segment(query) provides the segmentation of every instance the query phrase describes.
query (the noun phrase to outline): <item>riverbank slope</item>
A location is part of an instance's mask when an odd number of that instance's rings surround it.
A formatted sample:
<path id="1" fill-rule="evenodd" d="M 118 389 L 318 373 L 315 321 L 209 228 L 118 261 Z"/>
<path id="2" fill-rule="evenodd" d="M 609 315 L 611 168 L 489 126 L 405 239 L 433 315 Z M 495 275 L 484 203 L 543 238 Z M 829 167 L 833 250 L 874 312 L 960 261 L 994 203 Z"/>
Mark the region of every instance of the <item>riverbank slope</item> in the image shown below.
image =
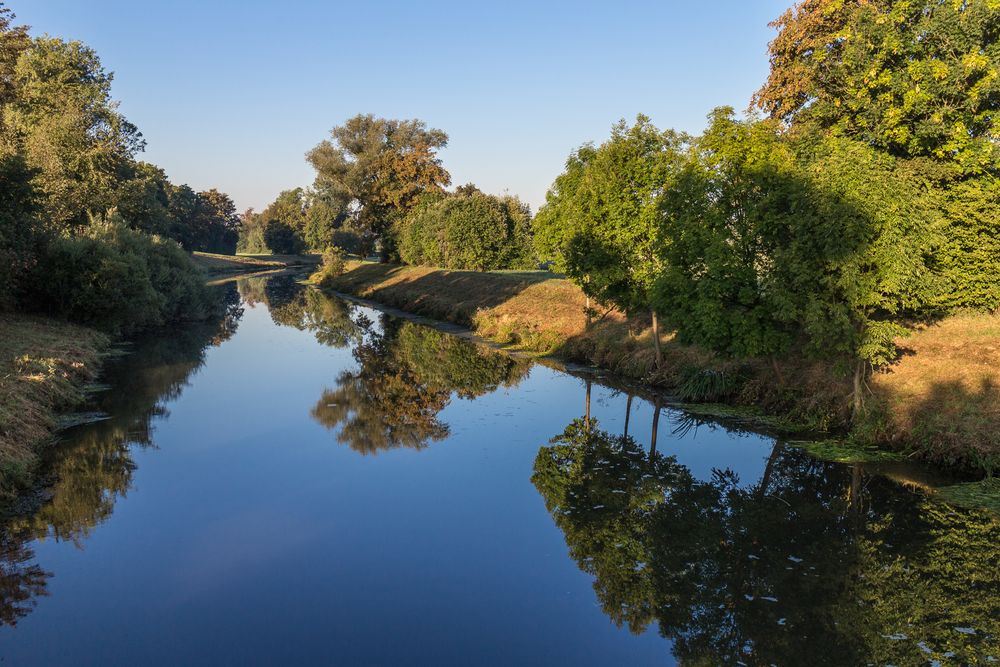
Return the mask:
<path id="1" fill-rule="evenodd" d="M 108 338 L 95 330 L 48 318 L 16 314 L 1 314 L 0 319 L 0 499 L 9 497 L 19 487 L 29 482 L 41 448 L 56 427 L 56 414 L 81 402 L 84 397 L 83 387 L 96 377 L 101 365 L 102 352 L 108 345 Z"/>
<path id="2" fill-rule="evenodd" d="M 546 272 L 486 272 L 447 271 L 426 267 L 348 262 L 345 273 L 328 283 L 331 288 L 415 313 L 467 326 L 482 337 L 526 351 L 592 364 L 665 390 L 681 401 L 725 403 L 755 412 L 786 429 L 847 433 L 859 445 L 875 445 L 946 466 L 989 473 L 1000 468 L 1000 315 L 963 315 L 920 328 L 901 343 L 903 354 L 896 364 L 872 377 L 865 416 L 849 426 L 851 382 L 846 370 L 800 358 L 733 360 L 676 341 L 672 334 L 661 335 L 664 363 L 656 368 L 649 318 L 626 318 L 623 313 L 598 309 L 587 324 L 585 295 L 572 283 Z"/>
<path id="3" fill-rule="evenodd" d="M 191 254 L 194 263 L 210 275 L 241 273 L 310 266 L 318 264 L 322 257 L 317 254 L 289 255 L 229 255 L 196 251 Z"/>

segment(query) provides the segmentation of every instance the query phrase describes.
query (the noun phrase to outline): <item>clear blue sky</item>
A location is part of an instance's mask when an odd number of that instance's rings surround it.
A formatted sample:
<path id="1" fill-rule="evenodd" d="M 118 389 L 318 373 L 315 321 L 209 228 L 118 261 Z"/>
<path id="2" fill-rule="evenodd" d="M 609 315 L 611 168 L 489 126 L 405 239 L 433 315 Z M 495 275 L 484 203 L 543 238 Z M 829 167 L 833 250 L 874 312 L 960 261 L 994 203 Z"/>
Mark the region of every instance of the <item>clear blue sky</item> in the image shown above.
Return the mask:
<path id="1" fill-rule="evenodd" d="M 450 145 L 441 155 L 456 184 L 474 182 L 487 192 L 518 194 L 536 210 L 570 151 L 584 141 L 603 141 L 614 121 L 645 112 L 658 126 L 698 133 L 710 108 L 729 104 L 742 111 L 767 74 L 766 45 L 774 33 L 767 25 L 791 0 L 748 0 L 617 2 L 371 2 L 172 0 L 165 2 L 123 0 L 7 0 L 7 5 L 36 33 L 82 40 L 97 50 L 106 68 L 116 73 L 113 92 L 126 116 L 140 128 L 148 142 L 144 159 L 164 167 L 172 181 L 200 189 L 216 187 L 231 194 L 240 208 L 265 206 L 281 189 L 311 184 L 314 174 L 302 156 L 335 126 L 356 113 L 420 119 L 449 133 Z"/>

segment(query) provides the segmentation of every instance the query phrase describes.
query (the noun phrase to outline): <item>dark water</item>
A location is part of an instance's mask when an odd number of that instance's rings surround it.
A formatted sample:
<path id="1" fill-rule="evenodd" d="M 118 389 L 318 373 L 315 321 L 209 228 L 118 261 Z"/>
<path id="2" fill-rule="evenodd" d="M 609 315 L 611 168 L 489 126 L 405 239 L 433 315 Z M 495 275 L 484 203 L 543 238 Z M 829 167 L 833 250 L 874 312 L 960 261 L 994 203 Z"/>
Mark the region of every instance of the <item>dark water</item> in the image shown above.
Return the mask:
<path id="1" fill-rule="evenodd" d="M 635 664 L 857 665 L 988 664 L 1000 658 L 1000 528 L 988 514 L 940 505 L 867 469 L 821 462 L 768 437 L 728 430 L 588 380 L 511 358 L 444 333 L 294 287 L 287 278 L 242 280 L 226 319 L 141 342 L 107 372 L 110 388 L 95 400 L 112 419 L 69 432 L 51 458 L 52 486 L 38 510 L 6 521 L 0 533 L 0 656 L 5 664 Z"/>

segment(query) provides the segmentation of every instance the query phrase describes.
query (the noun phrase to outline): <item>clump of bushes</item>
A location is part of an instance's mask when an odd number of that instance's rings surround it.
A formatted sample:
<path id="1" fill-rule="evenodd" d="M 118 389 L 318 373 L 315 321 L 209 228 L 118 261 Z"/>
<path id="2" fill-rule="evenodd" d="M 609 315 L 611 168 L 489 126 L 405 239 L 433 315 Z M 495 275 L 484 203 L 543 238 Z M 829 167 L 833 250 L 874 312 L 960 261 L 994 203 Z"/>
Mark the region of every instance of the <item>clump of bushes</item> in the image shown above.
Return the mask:
<path id="1" fill-rule="evenodd" d="M 210 301 L 204 278 L 177 242 L 131 229 L 114 213 L 106 219 L 98 218 L 75 234 L 56 237 L 44 248 L 26 282 L 22 303 L 27 308 L 120 334 L 129 334 L 141 329 L 176 321 L 202 319 L 208 314 Z"/>
<path id="2" fill-rule="evenodd" d="M 497 197 L 478 192 L 473 193 L 431 198 L 419 206 L 397 225 L 397 247 L 400 259 L 405 263 L 477 271 L 536 268 L 537 262 L 534 254 L 529 208 L 514 196 Z"/>
<path id="3" fill-rule="evenodd" d="M 332 247 L 324 251 L 321 265 L 319 269 L 311 275 L 310 281 L 322 287 L 330 287 L 332 280 L 344 273 L 345 269 L 345 262 L 342 251 L 338 248 Z"/>

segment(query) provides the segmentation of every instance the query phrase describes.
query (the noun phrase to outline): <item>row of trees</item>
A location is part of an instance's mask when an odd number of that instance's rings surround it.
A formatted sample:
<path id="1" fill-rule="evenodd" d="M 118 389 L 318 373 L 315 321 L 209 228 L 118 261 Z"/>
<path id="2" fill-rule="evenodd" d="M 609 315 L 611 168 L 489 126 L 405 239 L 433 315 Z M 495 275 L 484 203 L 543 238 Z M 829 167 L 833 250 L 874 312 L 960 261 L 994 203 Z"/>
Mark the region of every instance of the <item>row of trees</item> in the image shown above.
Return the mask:
<path id="1" fill-rule="evenodd" d="M 113 302 L 125 310 L 135 294 L 143 294 L 146 302 L 156 302 L 157 317 L 138 317 L 154 323 L 176 314 L 194 315 L 202 310 L 204 295 L 199 287 L 182 291 L 177 285 L 190 285 L 196 271 L 180 250 L 234 251 L 240 222 L 231 198 L 216 190 L 197 192 L 185 185 L 171 184 L 162 169 L 136 159 L 146 144 L 137 128 L 120 113 L 111 93 L 112 74 L 104 70 L 96 53 L 82 43 L 48 36 L 32 38 L 26 26 L 15 25 L 13 13 L 0 2 L 0 308 L 34 309 L 69 316 L 90 310 L 87 304 Z M 73 290 L 56 294 L 45 283 L 55 269 Z M 107 322 L 110 328 L 118 328 L 118 322 Z"/>
<path id="2" fill-rule="evenodd" d="M 770 46 L 772 73 L 753 101 L 767 115 L 738 118 L 730 107 L 713 110 L 705 133 L 696 138 L 657 129 L 646 116 L 614 127 L 610 139 L 599 146 L 585 145 L 572 154 L 533 223 L 542 258 L 554 260 L 588 295 L 631 313 L 652 312 L 654 329 L 660 317 L 685 340 L 734 357 L 768 357 L 793 351 L 849 363 L 854 369 L 854 408 L 860 410 L 865 373 L 895 358 L 895 340 L 912 320 L 937 317 L 959 308 L 1000 308 L 1000 171 L 993 114 L 1000 96 L 1000 8 L 984 0 L 963 3 L 805 0 L 775 22 L 780 34 Z"/>
<path id="3" fill-rule="evenodd" d="M 486 195 L 470 183 L 447 192 L 452 178 L 442 165 L 437 152 L 447 145 L 447 134 L 418 120 L 394 120 L 359 114 L 331 131 L 331 139 L 322 142 L 306 155 L 317 174 L 312 188 L 285 190 L 261 212 L 244 212 L 238 249 L 244 252 L 298 253 L 304 250 L 323 251 L 334 248 L 368 257 L 377 250 L 384 260 L 476 270 L 527 268 L 535 266 L 529 208 L 515 197 Z"/>

